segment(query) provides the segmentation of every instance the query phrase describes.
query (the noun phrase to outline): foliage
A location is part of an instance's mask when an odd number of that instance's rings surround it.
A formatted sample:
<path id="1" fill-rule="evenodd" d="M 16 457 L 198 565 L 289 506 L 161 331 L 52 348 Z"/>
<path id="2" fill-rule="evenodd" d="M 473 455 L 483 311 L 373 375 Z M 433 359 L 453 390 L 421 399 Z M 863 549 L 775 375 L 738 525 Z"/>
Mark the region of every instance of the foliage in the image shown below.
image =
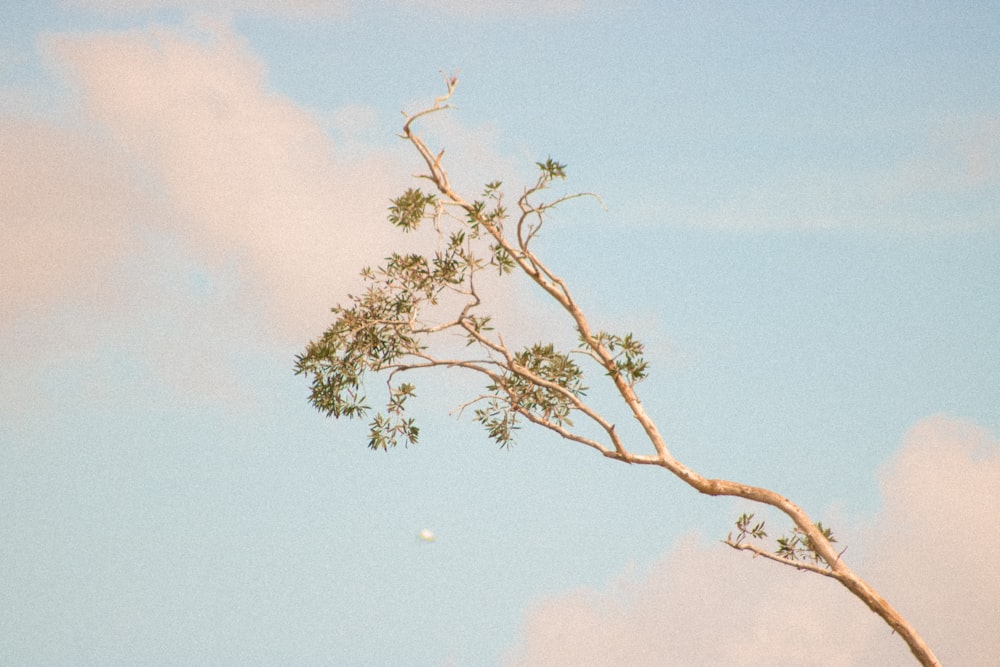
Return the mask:
<path id="1" fill-rule="evenodd" d="M 740 515 L 735 523 L 738 531 L 737 536 L 734 540 L 731 532 L 727 539 L 738 545 L 742 544 L 747 537 L 754 539 L 761 539 L 768 536 L 764 529 L 765 525 L 765 521 L 760 521 L 751 526 L 755 515 L 752 513 L 745 513 Z"/>
<path id="2" fill-rule="evenodd" d="M 776 539 L 777 548 L 773 556 L 790 564 L 801 563 L 808 563 L 828 569 L 828 565 L 817 549 L 812 537 L 799 527 L 794 525 L 790 533 Z M 750 549 L 764 555 L 758 547 L 752 546 L 746 540 L 759 541 L 767 537 L 764 520 L 754 523 L 755 514 L 751 513 L 743 513 L 736 520 L 736 537 L 731 531 L 724 542 L 738 548 Z M 815 527 L 828 543 L 838 542 L 830 529 L 823 526 L 821 522 L 816 522 Z"/>
<path id="3" fill-rule="evenodd" d="M 818 554 L 811 538 L 796 526 L 792 530 L 791 534 L 777 539 L 778 549 L 776 554 L 791 561 L 802 560 L 809 560 L 815 563 L 821 563 L 823 558 Z M 822 522 L 817 522 L 816 527 L 829 543 L 836 543 L 837 541 L 834 537 L 831 530 L 822 526 Z"/>
<path id="4" fill-rule="evenodd" d="M 763 521 L 754 521 L 754 513 L 743 513 L 724 542 L 732 548 L 835 579 L 881 617 L 908 645 L 922 665 L 940 664 L 916 630 L 844 562 L 831 545 L 836 542 L 831 531 L 786 498 L 768 489 L 702 476 L 676 459 L 636 392 L 636 385 L 649 375 L 643 344 L 631 334 L 594 330 L 564 281 L 537 257 L 532 246 L 552 209 L 571 199 L 596 196 L 585 192 L 541 201 L 553 182 L 567 178 L 567 166 L 550 158 L 536 163 L 538 177 L 509 207 L 505 202 L 502 182 L 487 183 L 478 198 L 468 201 L 455 191 L 442 164 L 443 151 L 435 154 L 413 130 L 414 121 L 445 109 L 458 81 L 448 76 L 447 91 L 428 108 L 406 117 L 402 135 L 418 151 L 428 171 L 420 177 L 434 186 L 431 193 L 412 187 L 390 202 L 388 221 L 405 232 L 415 232 L 429 219 L 437 236 L 436 250 L 427 253 L 391 254 L 381 266 L 363 269 L 364 291 L 332 309 L 333 323 L 296 358 L 296 372 L 310 378 L 310 401 L 317 409 L 331 417 L 366 418 L 370 413 L 366 383 L 376 377 L 384 381 L 384 408 L 369 418 L 369 448 L 385 450 L 418 442 L 419 428 L 407 413 L 408 401 L 416 396 L 415 386 L 395 378 L 432 368 L 472 373 L 483 381 L 483 392 L 460 407 L 475 406 L 474 418 L 500 447 L 509 447 L 525 421 L 624 463 L 659 466 L 702 495 L 736 497 L 777 509 L 793 522 L 792 532 L 777 539 L 775 552 L 758 546 L 767 535 Z M 503 281 L 518 275 L 540 290 L 562 310 L 578 339 L 576 349 L 561 351 L 551 342 L 540 341 L 521 349 L 509 348 L 483 303 L 478 287 L 479 273 L 488 269 Z M 586 374 L 592 382 L 610 382 L 629 416 L 637 421 L 654 452 L 645 454 L 629 451 L 611 420 L 587 402 Z M 449 337 L 458 332 L 467 344 L 461 354 L 450 353 Z"/>
<path id="5" fill-rule="evenodd" d="M 391 385 L 391 377 L 398 373 L 437 366 L 461 367 L 485 377 L 485 392 L 476 399 L 475 420 L 483 425 L 489 438 L 504 448 L 512 444 L 524 418 L 562 433 L 574 426 L 573 413 L 584 410 L 584 371 L 570 355 L 546 341 L 516 351 L 508 348 L 499 336 L 492 336 L 491 316 L 478 313 L 481 305 L 475 275 L 489 265 L 502 277 L 536 261 L 529 247 L 553 203 L 532 203 L 533 196 L 546 190 L 553 180 L 566 178 L 566 166 L 550 158 L 538 163 L 538 180 L 517 202 L 521 213 L 511 238 L 504 235 L 510 215 L 503 203 L 502 184 L 497 180 L 484 186 L 482 197 L 463 207 L 465 216 L 449 215 L 437 196 L 412 187 L 390 202 L 388 222 L 408 232 L 417 230 L 424 220 L 433 220 L 440 248 L 432 254 L 391 254 L 381 266 L 363 269 L 364 292 L 333 308 L 334 323 L 296 359 L 296 372 L 311 379 L 310 402 L 331 417 L 365 418 L 370 412 L 364 380 L 380 372 L 390 377 L 387 406 L 370 420 L 370 448 L 383 449 L 417 443 L 419 428 L 406 413 L 406 400 L 416 394 L 413 384 Z M 600 361 L 593 348 L 606 349 L 609 359 L 604 372 L 634 384 L 646 375 L 648 364 L 643 358 L 643 345 L 630 334 L 601 333 L 581 337 L 578 351 Z M 431 341 L 459 329 L 474 352 L 460 359 L 444 359 L 431 352 Z M 442 319 L 439 306 L 446 292 L 461 298 L 460 307 Z"/>

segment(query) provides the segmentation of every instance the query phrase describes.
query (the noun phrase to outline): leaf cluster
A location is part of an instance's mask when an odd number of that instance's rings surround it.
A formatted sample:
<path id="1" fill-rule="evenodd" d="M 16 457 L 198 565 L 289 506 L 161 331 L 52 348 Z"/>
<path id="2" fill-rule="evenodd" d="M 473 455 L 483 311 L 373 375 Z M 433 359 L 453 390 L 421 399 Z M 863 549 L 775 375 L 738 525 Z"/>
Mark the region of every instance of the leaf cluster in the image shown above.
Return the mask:
<path id="1" fill-rule="evenodd" d="M 811 539 L 796 525 L 791 533 L 777 539 L 778 548 L 775 554 L 790 561 L 808 561 L 818 564 L 824 562 L 816 550 Z M 823 527 L 821 522 L 816 522 L 816 527 L 830 543 L 838 542 L 833 535 L 831 529 Z"/>
<path id="2" fill-rule="evenodd" d="M 915 631 L 841 562 L 832 559 L 826 542 L 836 542 L 831 530 L 811 521 L 800 508 L 772 491 L 724 480 L 706 478 L 676 461 L 634 389 L 649 374 L 643 345 L 630 334 L 594 333 L 566 284 L 530 248 L 551 209 L 568 200 L 592 193 L 572 194 L 539 204 L 535 195 L 566 176 L 566 166 L 550 158 L 538 163 L 538 179 L 517 198 L 509 224 L 499 180 L 486 185 L 480 198 L 470 203 L 454 190 L 441 163 L 443 152 L 434 154 L 410 126 L 419 117 L 445 109 L 457 82 L 449 76 L 446 95 L 436 98 L 432 107 L 407 117 L 402 134 L 419 152 L 429 172 L 419 176 L 435 185 L 438 195 L 411 188 L 390 202 L 388 221 L 405 232 L 416 231 L 424 219 L 432 219 L 438 236 L 438 251 L 425 254 L 392 254 L 379 269 L 364 269 L 365 291 L 359 296 L 349 296 L 349 305 L 332 308 L 336 321 L 296 359 L 296 373 L 311 377 L 311 404 L 329 416 L 359 418 L 370 412 L 363 386 L 366 376 L 385 375 L 388 396 L 384 409 L 369 420 L 369 448 L 382 450 L 418 442 L 419 429 L 406 413 L 407 402 L 417 394 L 412 383 L 394 383 L 395 377 L 425 368 L 462 368 L 486 378 L 486 391 L 460 408 L 476 405 L 475 418 L 502 448 L 510 445 L 523 419 L 592 448 L 606 456 L 629 463 L 661 466 L 701 493 L 739 497 L 778 508 L 795 523 L 790 533 L 776 539 L 776 551 L 754 544 L 768 537 L 764 521 L 756 521 L 753 513 L 741 514 L 725 543 L 739 550 L 839 580 L 904 636 L 916 656 L 926 665 L 940 664 Z M 638 455 L 626 448 L 613 423 L 585 402 L 584 372 L 569 355 L 541 341 L 516 353 L 506 346 L 500 333 L 493 333 L 489 314 L 483 314 L 474 276 L 489 265 L 502 275 L 518 271 L 557 302 L 574 322 L 580 344 L 572 353 L 592 360 L 611 378 L 618 392 L 651 441 L 656 455 Z M 437 357 L 427 339 L 449 331 L 464 336 L 468 346 L 456 357 Z M 570 416 L 588 420 L 602 435 L 597 438 L 577 431 Z M 455 300 L 439 298 L 447 291 L 460 296 L 458 310 L 432 324 L 433 316 L 451 307 Z"/>
<path id="3" fill-rule="evenodd" d="M 790 533 L 776 539 L 777 548 L 774 553 L 777 557 L 790 562 L 806 562 L 827 565 L 817 551 L 812 541 L 804 531 L 795 525 Z M 736 520 L 736 534 L 729 533 L 726 541 L 733 546 L 738 547 L 749 539 L 757 541 L 767 537 L 764 521 L 754 522 L 754 513 L 743 513 Z M 829 542 L 833 543 L 837 541 L 833 535 L 831 529 L 823 527 L 821 522 L 816 522 L 816 527 Z"/>
<path id="4" fill-rule="evenodd" d="M 310 403 L 329 416 L 363 417 L 369 409 L 361 385 L 366 373 L 391 368 L 407 355 L 419 354 L 424 348 L 419 318 L 423 307 L 437 304 L 443 291 L 461 285 L 476 268 L 478 260 L 470 253 L 463 230 L 459 230 L 450 235 L 445 246 L 431 255 L 393 253 L 387 258 L 384 266 L 364 269 L 361 274 L 366 284 L 366 290 L 359 296 L 349 295 L 350 305 L 333 307 L 334 322 L 319 339 L 308 343 L 305 353 L 296 357 L 296 373 L 311 376 Z M 412 188 L 391 202 L 388 218 L 391 223 L 407 231 L 416 229 L 421 221 L 428 216 L 427 208 L 437 203 L 436 196 Z M 374 443 L 379 446 L 383 441 L 376 439 Z"/>
<path id="5" fill-rule="evenodd" d="M 621 336 L 603 331 L 599 331 L 595 337 L 598 343 L 605 346 L 612 354 L 614 369 L 608 371 L 608 375 L 619 375 L 629 384 L 633 386 L 640 381 L 646 378 L 648 374 L 648 363 L 643 356 L 645 346 L 630 333 Z M 582 347 L 586 343 L 581 343 Z"/>
<path id="6" fill-rule="evenodd" d="M 395 254 L 387 269 L 378 271 L 386 280 L 377 282 L 373 272 L 366 273 L 371 285 L 361 297 L 352 297 L 354 302 L 350 307 L 338 306 L 331 310 L 337 318 L 318 340 L 308 343 L 305 353 L 296 358 L 296 374 L 308 374 L 311 379 L 310 402 L 319 410 L 332 417 L 362 417 L 368 409 L 362 389 L 362 379 L 368 371 L 377 371 L 391 364 L 404 355 L 420 348 L 411 326 L 419 302 L 412 291 L 400 288 L 401 284 L 413 283 L 421 261 L 416 257 L 404 258 Z"/>
<path id="7" fill-rule="evenodd" d="M 370 424 L 369 448 L 376 450 L 381 449 L 386 451 L 391 447 L 396 447 L 401 440 L 405 445 L 418 443 L 419 429 L 415 424 L 415 420 L 405 416 L 405 403 L 407 399 L 415 395 L 415 387 L 408 383 L 403 383 L 396 387 L 390 387 L 390 394 L 385 413 L 380 412 L 375 415 Z"/>
<path id="8" fill-rule="evenodd" d="M 753 523 L 754 513 L 743 513 L 738 517 L 736 522 L 737 534 L 734 540 L 732 533 L 729 534 L 728 541 L 736 545 L 743 543 L 748 537 L 757 540 L 767 537 L 764 521 Z"/>
<path id="9" fill-rule="evenodd" d="M 392 200 L 388 217 L 390 223 L 406 231 L 412 231 L 417 229 L 422 221 L 426 216 L 427 207 L 437 205 L 437 198 L 434 194 L 422 192 L 419 188 L 408 188 L 404 194 Z"/>
<path id="10" fill-rule="evenodd" d="M 484 186 L 482 197 L 472 202 L 467 208 L 465 221 L 473 239 L 479 239 L 484 231 L 491 232 L 502 235 L 504 231 L 504 224 L 509 215 L 507 208 L 503 203 L 502 181 L 492 181 Z M 489 264 L 496 268 L 500 275 L 510 274 L 516 267 L 516 263 L 506 248 L 500 242 L 493 242 L 488 245 L 489 259 Z"/>
<path id="11" fill-rule="evenodd" d="M 536 164 L 540 170 L 543 178 L 547 181 L 558 179 L 565 180 L 566 176 L 566 165 L 558 162 L 549 157 L 543 162 L 537 162 Z"/>
<path id="12" fill-rule="evenodd" d="M 570 414 L 575 408 L 571 396 L 584 396 L 587 388 L 583 384 L 583 371 L 567 354 L 559 351 L 551 344 L 538 343 L 513 355 L 512 362 L 499 379 L 486 387 L 492 394 L 486 398 L 486 406 L 476 409 L 475 418 L 485 427 L 490 438 L 503 447 L 513 443 L 513 432 L 519 428 L 519 414 L 537 421 L 563 426 L 574 426 Z"/>
<path id="13" fill-rule="evenodd" d="M 438 251 L 428 255 L 392 253 L 381 267 L 362 271 L 366 288 L 359 296 L 349 295 L 349 304 L 333 307 L 334 323 L 296 359 L 296 373 L 310 377 L 310 403 L 330 417 L 364 418 L 370 411 L 364 387 L 365 376 L 375 373 L 395 373 L 441 365 L 460 365 L 488 376 L 487 393 L 472 402 L 480 404 L 474 414 L 492 440 L 504 447 L 510 445 L 523 417 L 551 428 L 573 427 L 571 412 L 577 407 L 573 399 L 585 395 L 582 369 L 569 356 L 548 343 L 538 343 L 513 354 L 498 339 L 489 339 L 491 317 L 477 312 L 480 301 L 473 284 L 474 274 L 489 264 L 501 275 L 512 273 L 530 252 L 526 248 L 551 204 L 533 206 L 527 196 L 545 189 L 552 180 L 566 178 L 566 166 L 550 158 L 537 163 L 540 173 L 538 181 L 517 202 L 523 214 L 519 222 L 517 244 L 504 239 L 504 226 L 509 214 L 503 202 L 502 183 L 496 180 L 485 185 L 480 199 L 460 205 L 465 217 L 453 217 L 441 201 L 456 202 L 412 187 L 390 201 L 388 222 L 407 232 L 417 230 L 424 219 L 432 218 L 441 241 Z M 379 449 L 417 442 L 419 429 L 405 414 L 406 400 L 416 394 L 412 384 L 389 385 L 386 407 L 371 419 L 369 447 Z M 615 366 L 608 374 L 620 374 L 633 384 L 646 375 L 646 364 L 642 359 L 642 345 L 631 337 L 602 333 L 599 340 L 613 353 Z M 428 351 L 427 336 L 454 327 L 463 330 L 467 344 L 486 351 L 487 359 L 443 362 Z M 465 296 L 465 306 L 455 319 L 433 327 L 423 322 L 422 315 L 428 306 L 435 306 L 446 289 Z M 538 222 L 522 237 L 522 226 L 527 215 L 537 216 Z M 442 221 L 453 226 L 447 234 L 441 228 Z"/>

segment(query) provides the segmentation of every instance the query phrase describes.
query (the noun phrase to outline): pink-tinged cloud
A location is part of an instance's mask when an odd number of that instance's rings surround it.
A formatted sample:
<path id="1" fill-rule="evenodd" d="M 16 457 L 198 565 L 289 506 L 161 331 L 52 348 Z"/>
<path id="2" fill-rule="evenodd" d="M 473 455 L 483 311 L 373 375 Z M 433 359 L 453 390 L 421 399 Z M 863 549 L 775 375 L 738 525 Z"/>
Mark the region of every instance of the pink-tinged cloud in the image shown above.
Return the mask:
<path id="1" fill-rule="evenodd" d="M 50 47 L 78 87 L 88 115 L 110 135 L 117 149 L 129 155 L 143 172 L 163 188 L 173 214 L 168 226 L 183 238 L 189 250 L 216 269 L 236 262 L 243 269 L 249 297 L 271 315 L 276 332 L 301 339 L 326 323 L 328 307 L 356 282 L 358 269 L 383 257 L 391 229 L 384 221 L 386 203 L 407 176 L 398 162 L 373 152 L 364 159 L 342 160 L 324 130 L 322 119 L 267 89 L 262 65 L 227 27 L 205 23 L 186 33 L 157 28 L 126 33 L 53 39 Z"/>
<path id="2" fill-rule="evenodd" d="M 182 9 L 203 12 L 250 12 L 289 16 L 295 18 L 312 18 L 340 14 L 352 4 L 352 0 L 65 0 L 73 6 L 109 13 L 133 13 L 143 11 L 166 9 Z"/>
<path id="3" fill-rule="evenodd" d="M 7 225 L 0 249 L 3 285 L 0 307 L 4 323 L 19 319 L 21 326 L 3 328 L 5 348 L 19 359 L 43 359 L 52 364 L 97 354 L 100 347 L 140 335 L 150 368 L 169 386 L 194 399 L 239 395 L 238 388 L 219 382 L 234 375 L 224 367 L 229 341 L 257 337 L 263 323 L 272 338 L 297 346 L 320 333 L 330 320 L 329 308 L 359 287 L 358 271 L 365 265 L 379 263 L 390 250 L 424 249 L 435 240 L 432 232 L 406 236 L 385 221 L 387 201 L 410 185 L 420 158 L 403 144 L 391 157 L 370 148 L 363 138 L 380 119 L 371 109 L 349 107 L 324 120 L 267 89 L 263 67 L 227 26 L 205 22 L 186 29 L 155 28 L 119 33 L 47 38 L 46 49 L 75 92 L 80 108 L 64 110 L 61 122 L 0 119 L 0 173 L 6 186 L 0 198 L 0 210 Z M 492 133 L 473 130 L 444 115 L 423 125 L 430 138 L 440 139 L 458 182 L 479 193 L 483 181 L 507 177 L 512 165 L 490 148 Z M 518 331 L 542 318 L 507 285 L 491 288 L 484 276 L 479 288 L 490 295 L 503 320 L 518 322 Z M 39 389 L 18 391 L 24 411 L 43 402 Z M 194 299 L 188 282 L 193 274 L 210 285 Z M 19 383 L 31 386 L 35 366 L 20 365 Z M 334 144 L 324 130 L 333 124 L 344 143 Z"/>
<path id="4" fill-rule="evenodd" d="M 912 664 L 913 660 L 904 643 L 858 601 L 832 580 L 742 556 L 715 542 L 706 543 L 694 536 L 686 539 L 642 577 L 623 577 L 608 590 L 581 590 L 539 603 L 525 618 L 519 644 L 510 652 L 508 664 L 533 667 L 619 665 L 814 665 L 871 666 Z M 1000 444 L 993 435 L 976 426 L 942 416 L 925 419 L 912 430 L 882 476 L 884 508 L 869 527 L 862 530 L 865 552 L 852 564 L 920 629 L 945 665 L 992 665 L 1000 651 L 1000 635 L 996 631 L 996 604 L 1000 597 L 1000 533 L 994 525 L 1000 510 Z"/>
<path id="5" fill-rule="evenodd" d="M 973 424 L 939 415 L 923 420 L 909 432 L 899 453 L 892 459 L 880 478 L 885 504 L 875 524 L 862 537 L 870 552 L 863 565 L 873 584 L 879 587 L 919 627 L 925 628 L 926 637 L 946 665 L 984 665 L 994 663 L 1000 655 L 1000 635 L 997 631 L 1000 592 L 1000 531 L 996 526 L 1000 510 L 1000 444 L 994 434 Z"/>
<path id="6" fill-rule="evenodd" d="M 135 252 L 139 241 L 134 231 L 134 218 L 152 215 L 145 196 L 120 156 L 80 133 L 54 127 L 48 123 L 16 118 L 0 118 L 0 217 L 3 221 L 0 267 L 0 321 L 8 324 L 24 316 L 41 315 L 61 299 L 87 299 L 91 304 L 115 300 L 117 290 L 108 273 L 122 255 Z"/>
<path id="7" fill-rule="evenodd" d="M 255 12 L 282 15 L 297 18 L 319 17 L 343 14 L 356 4 L 353 0 L 68 0 L 72 5 L 104 12 L 127 13 L 160 9 L 177 8 L 202 12 L 210 11 Z M 466 16 L 559 15 L 577 11 L 585 5 L 584 0 L 396 0 L 399 5 L 409 5 L 439 12 Z"/>
<path id="8" fill-rule="evenodd" d="M 401 4 L 412 5 L 440 12 L 464 16 L 519 16 L 562 15 L 577 12 L 585 6 L 585 0 L 400 0 Z"/>

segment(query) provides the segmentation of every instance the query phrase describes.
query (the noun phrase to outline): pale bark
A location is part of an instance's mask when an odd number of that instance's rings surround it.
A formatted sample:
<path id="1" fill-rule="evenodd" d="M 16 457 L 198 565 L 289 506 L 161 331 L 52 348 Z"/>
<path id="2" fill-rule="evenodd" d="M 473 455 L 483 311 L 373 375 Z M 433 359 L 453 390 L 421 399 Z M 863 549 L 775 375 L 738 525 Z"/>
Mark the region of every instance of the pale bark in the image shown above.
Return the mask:
<path id="1" fill-rule="evenodd" d="M 507 347 L 473 330 L 462 316 L 451 324 L 461 327 L 483 345 L 504 357 L 505 367 L 534 383 L 558 393 L 597 424 L 608 436 L 611 446 L 577 434 L 563 426 L 528 412 L 521 413 L 525 418 L 564 437 L 595 449 L 606 457 L 628 463 L 660 466 L 700 493 L 712 496 L 731 496 L 773 507 L 789 518 L 808 539 L 819 560 L 814 564 L 775 555 L 750 544 L 725 541 L 733 548 L 748 551 L 786 565 L 836 579 L 880 617 L 905 641 L 918 661 L 928 667 L 941 665 L 930 648 L 913 626 L 876 591 L 847 565 L 805 511 L 786 498 L 770 490 L 721 479 L 706 478 L 686 466 L 674 457 L 652 418 L 648 415 L 633 386 L 622 374 L 615 372 L 614 355 L 595 335 L 582 311 L 572 297 L 566 284 L 532 253 L 528 245 L 537 228 L 525 231 L 526 220 L 533 215 L 539 215 L 557 202 L 539 206 L 528 204 L 526 194 L 518 203 L 522 213 L 516 227 L 516 243 L 506 237 L 498 226 L 481 219 L 482 226 L 515 261 L 517 266 L 568 313 L 590 356 L 607 371 L 621 397 L 645 433 L 655 452 L 651 455 L 634 454 L 626 449 L 614 426 L 568 390 L 517 365 Z M 413 129 L 413 122 L 422 116 L 445 109 L 458 81 L 450 76 L 446 94 L 436 99 L 432 107 L 406 117 L 402 136 L 413 144 L 425 161 L 429 173 L 420 175 L 431 182 L 448 204 L 459 207 L 467 213 L 474 213 L 473 205 L 454 190 L 441 163 L 443 151 L 435 155 Z M 465 367 L 489 376 L 494 382 L 501 383 L 502 377 L 482 364 L 440 359 L 421 354 L 428 365 Z M 478 306 L 478 297 L 472 294 Z"/>

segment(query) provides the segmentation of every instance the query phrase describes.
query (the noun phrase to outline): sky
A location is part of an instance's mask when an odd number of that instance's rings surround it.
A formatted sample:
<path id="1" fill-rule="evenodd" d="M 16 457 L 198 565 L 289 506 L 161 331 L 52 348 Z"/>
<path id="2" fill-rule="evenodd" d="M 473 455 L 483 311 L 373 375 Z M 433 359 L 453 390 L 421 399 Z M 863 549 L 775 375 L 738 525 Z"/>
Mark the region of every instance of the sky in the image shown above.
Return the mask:
<path id="1" fill-rule="evenodd" d="M 575 199 L 554 212 L 536 250 L 566 280 L 595 327 L 632 332 L 646 344 L 652 371 L 639 393 L 678 459 L 703 474 L 773 488 L 832 528 L 847 561 L 915 625 L 946 665 L 987 665 L 999 655 L 1000 538 L 1000 184 L 1000 5 L 992 2 L 694 3 L 587 0 L 299 0 L 41 0 L 0 3 L 0 550 L 0 664 L 39 665 L 844 665 L 907 664 L 908 650 L 865 606 L 831 581 L 740 554 L 720 544 L 738 513 L 755 510 L 775 537 L 788 527 L 779 517 L 732 499 L 702 497 L 662 470 L 623 465 L 526 427 L 510 449 L 498 449 L 458 406 L 479 391 L 469 377 L 415 376 L 420 443 L 385 453 L 367 450 L 366 424 L 328 419 L 308 405 L 308 381 L 293 374 L 295 356 L 332 321 L 329 309 L 360 288 L 359 272 L 395 250 L 424 247 L 384 221 L 389 199 L 415 184 L 420 158 L 398 135 L 403 119 L 444 92 L 443 74 L 459 73 L 453 109 L 421 125 L 463 193 L 499 178 L 513 197 L 535 178 L 534 163 L 550 156 L 569 165 L 556 193 L 595 192 L 604 203 Z M 523 283 L 490 295 L 510 338 L 572 340 L 565 321 Z M 599 409 L 628 422 L 597 374 L 591 380 Z M 639 431 L 623 426 L 632 451 L 650 452 Z"/>

